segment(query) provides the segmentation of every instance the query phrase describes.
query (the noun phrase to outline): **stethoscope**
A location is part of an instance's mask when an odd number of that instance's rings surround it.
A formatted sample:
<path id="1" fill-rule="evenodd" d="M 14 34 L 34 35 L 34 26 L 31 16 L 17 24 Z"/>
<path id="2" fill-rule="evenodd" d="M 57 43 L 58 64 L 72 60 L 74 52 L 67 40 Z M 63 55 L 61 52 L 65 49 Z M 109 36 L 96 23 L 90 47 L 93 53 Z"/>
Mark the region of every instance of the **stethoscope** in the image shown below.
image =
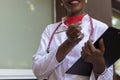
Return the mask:
<path id="1" fill-rule="evenodd" d="M 50 38 L 46 52 L 49 53 L 50 51 L 50 46 L 53 38 L 56 32 L 61 25 L 62 23 L 61 21 L 60 23 L 53 32 Z M 89 16 L 91 30 L 89 38 L 92 36 L 94 31 L 92 18 L 90 17 Z"/>

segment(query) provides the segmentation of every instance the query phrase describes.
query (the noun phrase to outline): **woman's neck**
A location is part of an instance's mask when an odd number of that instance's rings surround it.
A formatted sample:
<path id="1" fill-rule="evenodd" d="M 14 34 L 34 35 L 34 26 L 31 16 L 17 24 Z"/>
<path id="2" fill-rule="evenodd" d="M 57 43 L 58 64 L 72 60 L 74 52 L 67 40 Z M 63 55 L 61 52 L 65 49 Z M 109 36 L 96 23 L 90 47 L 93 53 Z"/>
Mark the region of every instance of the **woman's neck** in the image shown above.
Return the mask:
<path id="1" fill-rule="evenodd" d="M 69 16 L 75 16 L 80 15 L 86 13 L 84 11 L 81 11 L 77 12 L 68 12 L 67 16 L 71 17 Z"/>

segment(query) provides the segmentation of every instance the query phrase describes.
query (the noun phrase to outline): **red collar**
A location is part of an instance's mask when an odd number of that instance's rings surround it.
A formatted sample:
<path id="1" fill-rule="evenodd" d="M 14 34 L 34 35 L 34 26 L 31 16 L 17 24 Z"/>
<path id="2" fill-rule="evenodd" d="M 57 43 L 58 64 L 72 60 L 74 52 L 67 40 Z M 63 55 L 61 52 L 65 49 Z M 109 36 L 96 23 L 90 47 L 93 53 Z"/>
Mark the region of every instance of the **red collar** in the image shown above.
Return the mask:
<path id="1" fill-rule="evenodd" d="M 69 17 L 68 16 L 65 22 L 64 21 L 65 25 L 70 26 L 71 24 L 75 24 L 83 20 L 81 19 L 83 18 L 85 14 L 82 14 L 80 15 Z"/>

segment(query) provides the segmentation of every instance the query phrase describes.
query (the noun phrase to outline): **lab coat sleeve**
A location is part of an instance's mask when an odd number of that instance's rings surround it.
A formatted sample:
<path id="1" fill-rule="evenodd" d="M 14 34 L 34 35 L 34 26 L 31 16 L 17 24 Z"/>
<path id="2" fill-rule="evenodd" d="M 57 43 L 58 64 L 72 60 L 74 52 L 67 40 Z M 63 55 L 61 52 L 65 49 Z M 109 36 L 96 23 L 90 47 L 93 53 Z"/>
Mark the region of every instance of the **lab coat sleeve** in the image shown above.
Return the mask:
<path id="1" fill-rule="evenodd" d="M 113 64 L 112 66 L 106 69 L 105 70 L 102 74 L 100 74 L 97 80 L 113 80 Z M 93 72 L 92 73 L 89 80 L 96 80 Z"/>
<path id="2" fill-rule="evenodd" d="M 41 38 L 41 40 L 40 45 L 36 54 L 33 58 L 33 71 L 36 77 L 40 79 L 44 79 L 44 78 L 49 76 L 55 69 L 55 67 L 56 69 L 58 65 L 59 67 L 60 63 L 56 60 L 56 56 L 57 48 L 56 48 L 51 51 L 49 52 L 51 53 L 47 53 L 46 50 L 48 46 L 49 40 L 51 36 L 49 35 L 51 35 L 49 27 L 51 26 L 49 25 L 45 30 L 42 35 Z M 53 27 L 52 25 L 51 27 Z"/>

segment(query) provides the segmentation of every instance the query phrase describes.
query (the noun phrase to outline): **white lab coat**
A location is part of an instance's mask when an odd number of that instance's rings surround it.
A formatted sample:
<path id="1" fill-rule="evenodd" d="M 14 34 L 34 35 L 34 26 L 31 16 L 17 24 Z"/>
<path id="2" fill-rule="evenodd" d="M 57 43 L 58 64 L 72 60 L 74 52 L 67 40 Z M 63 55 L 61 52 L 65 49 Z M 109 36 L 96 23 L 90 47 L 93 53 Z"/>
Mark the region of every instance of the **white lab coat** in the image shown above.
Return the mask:
<path id="1" fill-rule="evenodd" d="M 50 38 L 53 32 L 60 23 L 60 22 L 48 25 L 43 33 L 41 38 L 40 45 L 36 54 L 33 59 L 33 71 L 34 73 L 38 79 L 39 80 L 43 80 L 44 78 L 48 78 L 48 80 L 95 80 L 93 73 L 92 72 L 90 77 L 86 76 L 79 75 L 67 74 L 65 73 L 81 56 L 81 49 L 84 44 L 89 38 L 91 30 L 90 20 L 88 15 L 85 15 L 82 20 L 82 25 L 81 23 L 82 31 L 83 35 L 84 33 L 84 38 L 72 49 L 64 59 L 64 60 L 59 63 L 56 59 L 56 55 L 58 48 L 67 38 L 66 33 L 64 32 L 58 34 L 54 34 L 50 48 L 50 53 L 47 53 L 46 50 L 47 49 Z M 94 29 L 93 36 L 92 34 L 91 39 L 95 42 L 102 34 L 108 27 L 107 25 L 99 21 L 92 18 L 93 25 Z M 113 80 L 113 70 L 112 65 L 111 67 L 105 70 L 98 78 L 98 80 Z M 68 28 L 64 23 L 64 22 L 66 18 L 65 17 L 62 19 L 62 23 L 61 25 L 56 32 L 62 31 L 67 29 Z"/>

